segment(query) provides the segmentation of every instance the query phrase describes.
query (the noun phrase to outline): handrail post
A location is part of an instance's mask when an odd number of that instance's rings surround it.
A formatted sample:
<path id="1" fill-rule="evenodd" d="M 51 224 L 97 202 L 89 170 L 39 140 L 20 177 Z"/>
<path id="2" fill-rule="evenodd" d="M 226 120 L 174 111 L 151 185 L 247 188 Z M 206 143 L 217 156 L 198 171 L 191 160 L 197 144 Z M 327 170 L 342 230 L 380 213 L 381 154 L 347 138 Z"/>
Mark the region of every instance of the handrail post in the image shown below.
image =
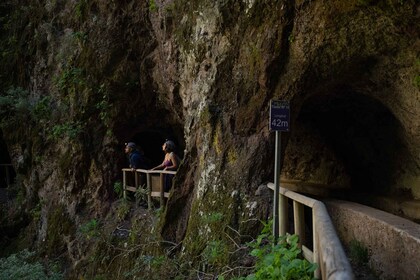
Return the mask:
<path id="1" fill-rule="evenodd" d="M 148 209 L 150 210 L 152 209 L 151 205 L 152 207 L 151 191 L 152 192 L 151 182 L 151 178 L 149 177 L 151 177 L 150 173 L 147 173 L 147 182 L 148 198 Z"/>
<path id="2" fill-rule="evenodd" d="M 286 234 L 288 225 L 288 198 L 280 192 L 279 205 L 280 219 L 279 228 L 279 232 L 280 236 L 284 236 Z"/>
<path id="3" fill-rule="evenodd" d="M 299 248 L 302 248 L 302 244 L 306 243 L 305 242 L 305 232 L 304 213 L 304 205 L 294 200 L 293 201 L 294 222 L 295 234 L 299 236 L 299 242 L 298 244 Z"/>
<path id="4" fill-rule="evenodd" d="M 126 172 L 127 171 L 123 170 L 123 195 L 124 201 L 127 197 L 125 196 L 127 196 L 126 191 L 126 183 L 127 181 L 126 176 Z"/>
<path id="5" fill-rule="evenodd" d="M 165 185 L 164 187 L 165 181 L 165 174 L 161 173 L 160 174 L 160 206 L 161 208 L 164 207 L 164 189 Z"/>
<path id="6" fill-rule="evenodd" d="M 138 178 L 138 174 L 136 170 L 134 173 L 135 188 L 137 189 L 139 186 Z"/>
<path id="7" fill-rule="evenodd" d="M 134 172 L 134 178 L 136 191 L 138 191 L 139 185 L 139 174 L 136 169 Z M 134 198 L 135 196 L 135 201 L 137 207 L 138 203 L 137 197 L 135 192 Z"/>
<path id="8" fill-rule="evenodd" d="M 320 271 L 319 252 L 319 248 L 317 232 L 316 228 L 317 220 L 315 213 L 314 208 L 312 208 L 312 222 L 313 242 L 313 263 L 317 263 L 318 264 L 318 268 L 314 271 L 314 277 L 320 279 Z"/>

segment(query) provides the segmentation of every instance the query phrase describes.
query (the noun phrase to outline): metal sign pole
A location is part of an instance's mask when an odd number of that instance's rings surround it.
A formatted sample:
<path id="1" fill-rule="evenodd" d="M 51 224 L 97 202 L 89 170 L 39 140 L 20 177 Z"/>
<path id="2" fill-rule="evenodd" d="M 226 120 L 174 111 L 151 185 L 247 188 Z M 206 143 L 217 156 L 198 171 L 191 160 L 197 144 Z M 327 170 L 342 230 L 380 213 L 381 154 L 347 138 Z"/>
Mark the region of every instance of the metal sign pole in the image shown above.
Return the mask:
<path id="1" fill-rule="evenodd" d="M 290 106 L 289 101 L 275 100 L 270 100 L 270 131 L 275 131 L 275 144 L 274 183 L 275 187 L 274 194 L 273 217 L 273 228 L 274 244 L 277 244 L 279 236 L 279 233 L 284 236 L 286 227 L 286 212 L 287 208 L 285 208 L 286 204 L 284 197 L 281 196 L 280 191 L 280 174 L 281 152 L 281 131 L 289 131 L 290 119 Z M 280 218 L 280 214 L 282 215 Z"/>
<path id="2" fill-rule="evenodd" d="M 274 197 L 273 213 L 274 218 L 273 225 L 273 230 L 274 242 L 276 245 L 279 237 L 279 210 L 280 204 L 279 206 L 280 200 L 279 202 L 280 196 L 280 172 L 281 150 L 281 132 L 279 131 L 275 131 L 275 160 L 274 169 L 275 167 L 274 174 L 274 186 L 275 184 Z"/>

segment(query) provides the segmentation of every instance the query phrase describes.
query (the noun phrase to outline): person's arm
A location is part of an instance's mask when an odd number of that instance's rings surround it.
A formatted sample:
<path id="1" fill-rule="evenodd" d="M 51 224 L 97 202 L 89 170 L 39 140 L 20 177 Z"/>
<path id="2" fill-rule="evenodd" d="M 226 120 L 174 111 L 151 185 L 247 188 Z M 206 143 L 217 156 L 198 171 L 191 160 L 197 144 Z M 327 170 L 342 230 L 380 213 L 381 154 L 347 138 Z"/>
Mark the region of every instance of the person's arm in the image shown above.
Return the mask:
<path id="1" fill-rule="evenodd" d="M 178 157 L 173 153 L 172 152 L 169 156 L 170 160 L 172 164 L 172 165 L 169 166 L 164 169 L 165 170 L 171 171 L 172 170 L 177 170 L 179 162 L 178 164 Z"/>
<path id="2" fill-rule="evenodd" d="M 157 166 L 152 168 L 151 170 L 153 170 L 162 169 L 164 166 L 163 161 L 162 164 L 161 164 Z"/>

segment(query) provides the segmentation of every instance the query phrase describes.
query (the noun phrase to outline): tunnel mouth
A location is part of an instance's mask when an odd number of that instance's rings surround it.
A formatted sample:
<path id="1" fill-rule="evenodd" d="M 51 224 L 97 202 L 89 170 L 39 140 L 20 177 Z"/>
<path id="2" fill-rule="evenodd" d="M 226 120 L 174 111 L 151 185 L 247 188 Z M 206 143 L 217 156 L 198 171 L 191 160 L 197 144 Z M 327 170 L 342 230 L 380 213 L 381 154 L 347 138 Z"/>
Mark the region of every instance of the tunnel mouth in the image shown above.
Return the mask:
<path id="1" fill-rule="evenodd" d="M 297 170 L 306 169 L 307 173 L 320 175 L 316 178 L 328 184 L 335 184 L 348 189 L 355 193 L 364 193 L 385 195 L 393 192 L 399 170 L 409 154 L 402 140 L 402 129 L 400 124 L 393 114 L 383 105 L 373 98 L 346 87 L 340 87 L 328 94 L 312 96 L 305 101 L 296 120 L 296 134 L 291 136 L 291 146 L 295 148 L 288 152 L 291 159 L 290 151 L 300 153 L 307 165 Z M 295 156 L 294 168 L 298 167 L 301 160 Z M 326 158 L 330 159 L 329 165 L 320 161 Z M 291 177 L 303 177 L 296 172 Z M 322 178 L 329 175 L 329 180 Z"/>
<path id="2" fill-rule="evenodd" d="M 124 142 L 132 142 L 136 143 L 137 147 L 144 155 L 148 163 L 149 169 L 159 165 L 163 162 L 165 154 L 162 148 L 165 141 L 169 140 L 174 142 L 176 146 L 175 152 L 182 160 L 183 156 L 183 151 L 185 146 L 183 134 L 179 132 L 176 128 L 169 126 L 163 126 L 159 127 L 154 127 L 142 128 L 135 130 L 129 135 L 125 137 Z M 126 158 L 124 160 L 123 166 L 127 166 Z"/>

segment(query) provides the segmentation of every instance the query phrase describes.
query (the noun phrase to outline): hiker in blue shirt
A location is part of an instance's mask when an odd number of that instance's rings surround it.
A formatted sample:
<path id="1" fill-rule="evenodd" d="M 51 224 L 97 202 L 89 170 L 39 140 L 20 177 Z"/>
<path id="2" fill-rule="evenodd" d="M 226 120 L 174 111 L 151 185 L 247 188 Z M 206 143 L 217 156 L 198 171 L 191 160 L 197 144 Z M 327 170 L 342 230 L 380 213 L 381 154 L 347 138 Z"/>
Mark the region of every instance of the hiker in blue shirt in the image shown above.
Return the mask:
<path id="1" fill-rule="evenodd" d="M 129 167 L 133 169 L 148 169 L 148 166 L 145 158 L 143 153 L 139 151 L 136 144 L 133 142 L 127 142 L 125 148 L 125 152 L 128 156 L 129 163 Z"/>

